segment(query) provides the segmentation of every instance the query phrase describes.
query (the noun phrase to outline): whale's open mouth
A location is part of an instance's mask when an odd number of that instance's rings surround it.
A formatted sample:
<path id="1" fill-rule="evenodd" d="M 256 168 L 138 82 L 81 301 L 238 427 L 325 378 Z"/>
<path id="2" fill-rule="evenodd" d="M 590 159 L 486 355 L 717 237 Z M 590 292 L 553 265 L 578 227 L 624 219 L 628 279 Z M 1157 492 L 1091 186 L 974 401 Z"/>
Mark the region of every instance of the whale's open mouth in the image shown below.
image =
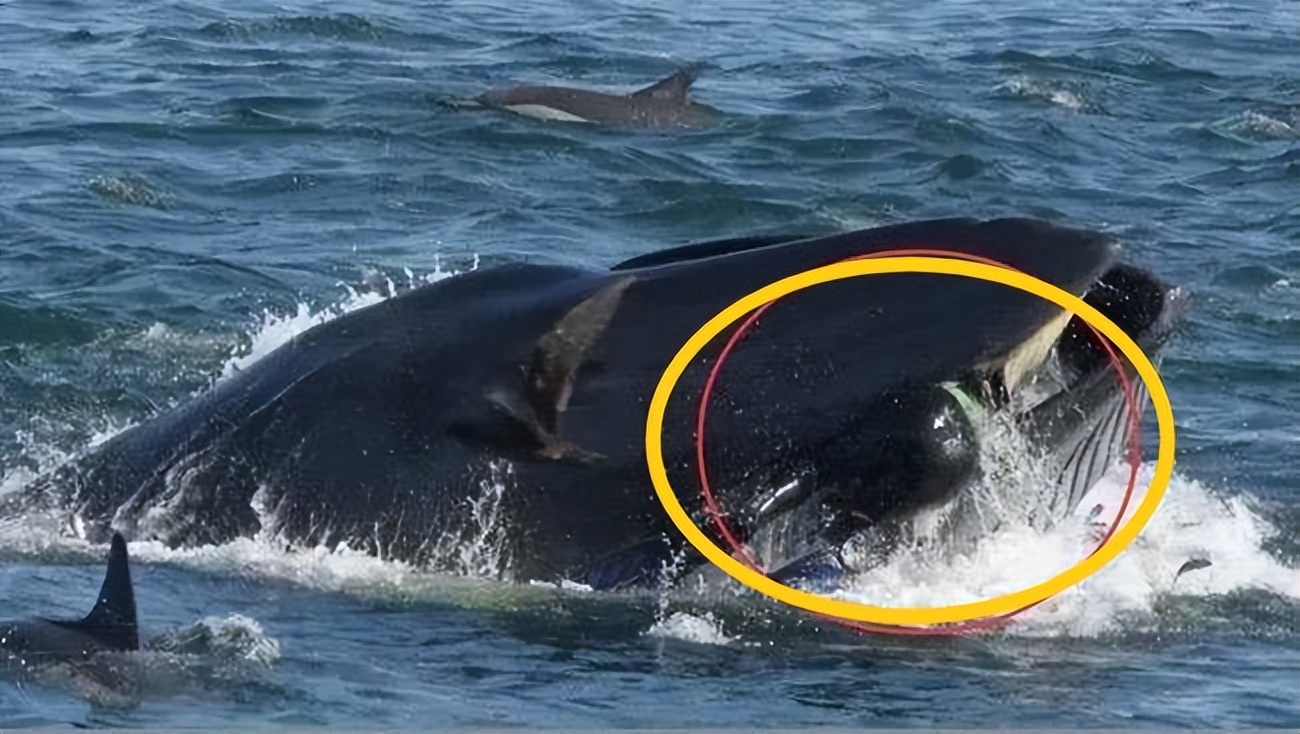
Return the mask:
<path id="1" fill-rule="evenodd" d="M 979 452 L 986 449 L 980 427 L 994 417 L 1015 427 L 1035 455 L 1024 458 L 1038 463 L 1037 476 L 1046 478 L 1032 514 L 1023 519 L 1036 528 L 1046 528 L 1073 511 L 1084 495 L 1123 454 L 1130 420 L 1118 370 L 1138 389 L 1132 403 L 1141 411 L 1147 398 L 1133 367 L 1124 359 L 1118 367 L 1092 327 L 1082 319 L 1062 311 L 994 365 L 983 365 L 968 379 L 939 386 L 952 398 L 929 419 L 918 424 L 932 428 L 915 443 L 932 446 L 931 455 L 941 454 L 947 444 L 974 445 Z M 790 509 L 757 528 L 748 541 L 777 580 L 789 583 L 825 583 L 849 571 L 858 572 L 887 558 L 913 516 L 871 517 L 843 509 L 825 500 L 791 503 Z M 1188 305 L 1184 291 L 1167 285 L 1148 272 L 1129 265 L 1116 265 L 1105 272 L 1086 292 L 1083 297 L 1129 335 L 1153 360 Z M 970 511 L 971 494 L 965 485 L 945 495 L 950 529 L 960 527 L 967 536 L 974 525 L 987 531 L 987 523 L 952 522 L 953 514 Z M 982 479 L 970 452 L 958 453 L 957 464 L 974 470 L 948 472 L 945 482 L 973 485 Z M 793 492 L 790 486 L 771 491 L 763 501 L 770 504 Z M 811 538 L 808 527 L 823 529 Z"/>
<path id="2" fill-rule="evenodd" d="M 1121 357 L 1118 365 L 1101 341 L 1102 337 L 1078 315 L 1063 318 L 1048 348 L 1020 362 L 1009 360 L 990 406 L 1011 415 L 1026 440 L 1037 449 L 1048 478 L 1054 484 L 1040 505 L 1041 515 L 1030 519 L 1035 526 L 1045 527 L 1074 510 L 1085 494 L 1122 455 L 1130 421 L 1118 369 L 1136 390 L 1131 400 L 1140 412 L 1146 400 L 1145 388 L 1131 365 Z M 1144 270 L 1120 264 L 1107 271 L 1083 297 L 1130 336 L 1153 360 L 1188 305 L 1184 291 L 1166 285 Z"/>

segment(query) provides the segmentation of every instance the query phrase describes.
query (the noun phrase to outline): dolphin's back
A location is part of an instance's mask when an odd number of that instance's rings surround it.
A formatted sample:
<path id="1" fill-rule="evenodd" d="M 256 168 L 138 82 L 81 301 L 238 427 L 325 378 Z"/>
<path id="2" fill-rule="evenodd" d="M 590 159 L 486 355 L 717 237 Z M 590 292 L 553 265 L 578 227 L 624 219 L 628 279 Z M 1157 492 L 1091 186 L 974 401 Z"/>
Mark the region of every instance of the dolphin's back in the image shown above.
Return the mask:
<path id="1" fill-rule="evenodd" d="M 611 94 L 562 86 L 522 85 L 490 90 L 475 98 L 483 105 L 541 119 L 640 128 L 706 127 L 717 119 L 718 111 L 688 99 L 687 93 L 695 78 L 694 72 L 683 70 L 631 94 Z"/>

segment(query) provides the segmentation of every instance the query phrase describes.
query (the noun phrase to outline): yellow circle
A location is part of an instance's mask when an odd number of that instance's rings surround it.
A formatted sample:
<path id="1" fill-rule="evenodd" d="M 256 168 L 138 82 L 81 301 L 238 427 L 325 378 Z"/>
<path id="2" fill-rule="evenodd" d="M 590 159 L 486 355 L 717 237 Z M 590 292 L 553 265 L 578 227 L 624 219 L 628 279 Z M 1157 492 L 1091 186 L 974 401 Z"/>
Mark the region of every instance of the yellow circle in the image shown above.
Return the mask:
<path id="1" fill-rule="evenodd" d="M 1173 474 L 1175 441 L 1173 412 L 1168 395 L 1156 369 L 1140 347 L 1117 325 L 1091 305 L 1067 291 L 1022 272 L 984 263 L 938 257 L 897 256 L 843 261 L 792 275 L 743 297 L 709 320 L 683 345 L 664 372 L 651 399 L 646 424 L 646 457 L 654 489 L 675 525 L 706 558 L 736 580 L 765 595 L 807 611 L 854 621 L 900 626 L 935 625 L 1008 614 L 1044 600 L 1084 580 L 1118 556 L 1133 541 L 1153 515 Z M 1014 287 L 1045 299 L 1082 318 L 1110 339 L 1136 368 L 1154 406 L 1158 426 L 1159 446 L 1153 479 L 1131 519 L 1102 546 L 1082 561 L 1045 581 L 1019 591 L 976 602 L 937 607 L 883 607 L 815 595 L 777 582 L 737 560 L 715 544 L 696 526 L 677 499 L 669 481 L 662 453 L 663 418 L 673 389 L 694 357 L 715 337 L 738 319 L 764 304 L 811 286 L 852 277 L 892 273 L 928 273 L 969 277 Z"/>

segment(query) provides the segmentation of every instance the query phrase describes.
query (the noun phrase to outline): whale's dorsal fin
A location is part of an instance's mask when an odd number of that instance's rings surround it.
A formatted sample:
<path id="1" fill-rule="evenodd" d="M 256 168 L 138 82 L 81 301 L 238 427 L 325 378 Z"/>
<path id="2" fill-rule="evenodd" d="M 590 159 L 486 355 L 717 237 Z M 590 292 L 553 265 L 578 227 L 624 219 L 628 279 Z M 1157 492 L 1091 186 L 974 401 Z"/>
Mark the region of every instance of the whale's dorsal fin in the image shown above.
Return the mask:
<path id="1" fill-rule="evenodd" d="M 139 649 L 137 613 L 130 573 L 126 543 L 120 533 L 114 533 L 111 542 L 106 574 L 95 605 L 86 617 L 80 621 L 60 621 L 52 623 L 88 635 L 102 645 L 105 649 L 134 651 Z"/>
<path id="2" fill-rule="evenodd" d="M 634 92 L 631 96 L 635 98 L 650 98 L 664 100 L 684 101 L 690 87 L 694 82 L 697 76 L 696 71 L 688 68 L 679 70 L 673 74 L 649 86 Z"/>
<path id="3" fill-rule="evenodd" d="M 805 234 L 780 234 L 733 238 L 699 242 L 637 256 L 621 262 L 611 267 L 612 271 L 627 270 L 693 260 L 746 251 L 810 238 Z"/>
<path id="4" fill-rule="evenodd" d="M 498 387 L 485 396 L 497 409 L 489 420 L 457 425 L 455 430 L 458 435 L 488 445 L 495 451 L 510 456 L 588 464 L 602 458 L 599 454 L 589 452 L 559 437 L 561 417 L 567 409 L 579 369 L 609 324 L 625 292 L 636 278 L 625 276 L 613 281 L 572 308 L 538 339 L 528 365 L 522 368 L 522 382 Z"/>

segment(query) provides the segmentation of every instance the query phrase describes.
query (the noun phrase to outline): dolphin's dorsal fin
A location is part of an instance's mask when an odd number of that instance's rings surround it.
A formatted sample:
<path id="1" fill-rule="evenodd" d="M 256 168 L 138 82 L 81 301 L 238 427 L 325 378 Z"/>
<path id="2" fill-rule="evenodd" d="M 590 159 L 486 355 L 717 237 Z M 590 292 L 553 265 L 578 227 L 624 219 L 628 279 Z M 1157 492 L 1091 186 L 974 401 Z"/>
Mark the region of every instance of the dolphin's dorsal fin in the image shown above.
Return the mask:
<path id="1" fill-rule="evenodd" d="M 597 341 L 605 331 L 633 277 L 626 276 L 612 282 L 571 309 L 545 334 L 538 340 L 525 373 L 526 394 L 541 428 L 552 434 L 558 434 L 561 415 L 566 411 L 578 370 Z"/>
<path id="2" fill-rule="evenodd" d="M 118 650 L 139 650 L 137 614 L 126 543 L 121 534 L 114 532 L 111 542 L 106 574 L 95 605 L 86 617 L 78 622 L 58 623 L 63 626 L 80 631 L 92 637 L 107 649 Z"/>
<path id="3" fill-rule="evenodd" d="M 635 98 L 651 98 L 663 100 L 673 100 L 684 101 L 690 87 L 694 82 L 697 75 L 694 69 L 682 69 L 669 76 L 649 86 L 635 92 L 631 96 Z"/>

